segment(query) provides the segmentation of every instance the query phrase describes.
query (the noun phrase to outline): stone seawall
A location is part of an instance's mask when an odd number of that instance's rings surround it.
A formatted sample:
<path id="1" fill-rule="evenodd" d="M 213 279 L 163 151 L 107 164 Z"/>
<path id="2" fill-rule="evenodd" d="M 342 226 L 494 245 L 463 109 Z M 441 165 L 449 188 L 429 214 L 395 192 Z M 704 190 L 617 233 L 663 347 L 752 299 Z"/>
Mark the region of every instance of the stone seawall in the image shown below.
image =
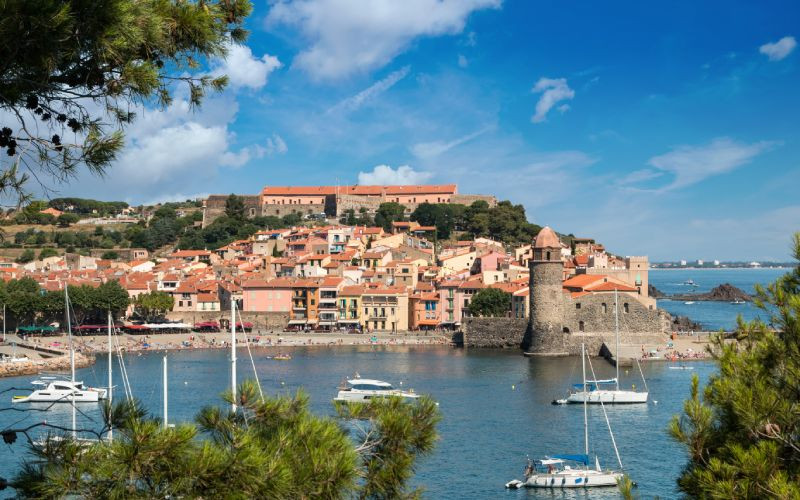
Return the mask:
<path id="1" fill-rule="evenodd" d="M 528 319 L 506 318 L 465 318 L 462 327 L 464 347 L 511 348 L 520 348 L 529 328 Z M 545 356 L 560 355 L 580 355 L 581 349 L 581 344 L 585 344 L 587 351 L 592 355 L 600 355 L 603 344 L 613 345 L 615 341 L 615 334 L 612 330 L 603 332 L 590 332 L 556 333 L 536 338 L 535 348 L 529 350 L 532 354 Z M 642 345 L 662 344 L 668 340 L 668 335 L 660 333 L 642 333 L 620 332 L 620 344 Z"/>
<path id="2" fill-rule="evenodd" d="M 463 346 L 470 347 L 511 348 L 517 349 L 521 346 L 528 322 L 527 319 L 513 318 L 464 318 L 462 326 L 463 336 Z"/>
<path id="3" fill-rule="evenodd" d="M 289 312 L 240 312 L 242 321 L 253 323 L 253 330 L 276 330 L 281 331 L 288 325 L 289 317 Z M 203 322 L 224 320 L 229 322 L 231 315 L 230 309 L 221 311 L 189 312 L 170 312 L 166 317 L 172 321 L 179 321 L 193 324 Z"/>
<path id="4" fill-rule="evenodd" d="M 8 377 L 35 374 L 45 371 L 70 371 L 70 360 L 69 355 L 63 355 L 61 356 L 44 359 L 15 362 L 6 362 L 0 363 L 0 377 Z M 95 362 L 95 358 L 92 354 L 88 356 L 75 352 L 75 366 L 78 368 L 89 366 Z"/>

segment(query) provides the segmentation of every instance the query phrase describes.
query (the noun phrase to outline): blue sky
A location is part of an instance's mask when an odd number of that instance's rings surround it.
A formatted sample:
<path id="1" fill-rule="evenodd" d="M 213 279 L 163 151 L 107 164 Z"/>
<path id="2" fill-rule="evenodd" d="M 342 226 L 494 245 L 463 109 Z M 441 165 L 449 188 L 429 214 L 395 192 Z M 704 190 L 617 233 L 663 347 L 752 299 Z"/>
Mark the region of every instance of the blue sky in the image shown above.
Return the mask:
<path id="1" fill-rule="evenodd" d="M 192 113 L 180 97 L 168 110 L 147 109 L 128 133 L 128 148 L 106 180 L 82 179 L 61 192 L 140 203 L 218 193 L 257 193 L 262 186 L 350 183 L 457 183 L 461 192 L 490 194 L 525 205 L 531 220 L 562 232 L 594 237 L 621 255 L 650 255 L 651 259 L 789 259 L 789 234 L 800 229 L 800 113 L 798 33 L 800 6 L 797 2 L 595 2 L 540 2 L 516 0 L 314 0 L 271 2 L 255 0 L 248 46 L 233 48 L 227 61 L 210 61 L 212 71 L 230 74 L 232 86 Z"/>

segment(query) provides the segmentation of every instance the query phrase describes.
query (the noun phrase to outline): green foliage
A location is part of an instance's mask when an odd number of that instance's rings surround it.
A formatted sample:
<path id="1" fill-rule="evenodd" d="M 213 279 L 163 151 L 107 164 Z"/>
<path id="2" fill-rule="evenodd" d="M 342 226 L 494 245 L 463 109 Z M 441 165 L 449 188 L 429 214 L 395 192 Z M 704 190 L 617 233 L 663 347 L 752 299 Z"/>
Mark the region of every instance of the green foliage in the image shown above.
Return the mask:
<path id="1" fill-rule="evenodd" d="M 234 194 L 230 194 L 225 203 L 225 215 L 230 218 L 242 222 L 245 218 L 245 206 L 242 198 Z"/>
<path id="2" fill-rule="evenodd" d="M 35 260 L 35 252 L 31 249 L 26 249 L 20 254 L 16 260 L 16 262 L 22 264 L 30 262 Z"/>
<path id="3" fill-rule="evenodd" d="M 79 219 L 78 215 L 70 213 L 63 213 L 56 218 L 56 223 L 61 227 L 68 227 L 73 224 L 78 223 Z"/>
<path id="4" fill-rule="evenodd" d="M 226 245 L 236 240 L 248 238 L 256 232 L 263 229 L 276 229 L 293 225 L 295 216 L 299 220 L 299 216 L 292 214 L 279 218 L 274 216 L 256 217 L 252 219 L 242 220 L 230 217 L 226 215 L 219 217 L 206 227 L 201 229 L 195 228 L 188 229 L 178 243 L 178 247 L 182 249 L 216 249 Z"/>
<path id="5" fill-rule="evenodd" d="M 41 450 L 33 450 L 34 457 L 24 465 L 11 484 L 22 498 L 299 498 L 369 498 L 376 499 L 417 497 L 419 490 L 409 491 L 408 485 L 419 457 L 431 452 L 436 440 L 436 426 L 440 417 L 435 403 L 425 397 L 416 403 L 405 403 L 398 399 L 379 401 L 351 408 L 339 407 L 343 422 L 309 413 L 309 397 L 300 391 L 293 396 L 262 397 L 255 383 L 247 380 L 237 390 L 237 410 L 233 412 L 216 406 L 203 408 L 196 418 L 196 424 L 185 423 L 172 428 L 164 428 L 159 421 L 143 412 L 139 403 L 127 402 L 104 407 L 104 433 L 113 421 L 115 431 L 113 444 L 100 442 L 82 448 L 70 439 L 52 440 Z M 353 427 L 356 442 L 349 436 L 348 427 Z M 228 392 L 223 398 L 230 404 L 232 397 Z M 361 419 L 363 423 L 355 425 L 353 418 Z"/>
<path id="6" fill-rule="evenodd" d="M 133 301 L 135 313 L 147 321 L 152 321 L 163 316 L 173 308 L 174 304 L 174 299 L 171 294 L 159 291 L 152 291 L 148 293 L 138 295 Z"/>
<path id="7" fill-rule="evenodd" d="M 0 110 L 7 121 L 1 125 L 11 131 L 0 142 L 10 164 L 0 166 L 0 195 L 17 194 L 22 202 L 26 197 L 25 184 L 29 177 L 18 167 L 51 175 L 59 180 L 76 175 L 81 165 L 94 173 L 103 173 L 124 146 L 122 129 L 136 117 L 131 110 L 143 103 L 156 102 L 163 106 L 169 105 L 178 84 L 186 85 L 192 106 L 199 106 L 207 89 L 220 90 L 228 83 L 226 76 L 211 77 L 201 65 L 202 59 L 225 54 L 230 43 L 242 43 L 248 34 L 242 26 L 252 7 L 249 0 L 207 0 L 203 2 L 116 0 L 3 0 L 0 18 L 0 45 L 3 49 L 0 84 Z"/>
<path id="8" fill-rule="evenodd" d="M 63 212 L 70 212 L 74 214 L 85 214 L 83 215 L 96 214 L 100 216 L 116 215 L 121 213 L 124 209 L 129 207 L 128 203 L 120 201 L 107 202 L 89 199 L 69 197 L 67 198 L 56 198 L 49 201 L 48 205 Z"/>
<path id="9" fill-rule="evenodd" d="M 51 248 L 47 247 L 49 248 L 43 248 L 40 252 L 37 260 L 41 260 L 58 255 L 58 253 L 55 249 Z"/>
<path id="10" fill-rule="evenodd" d="M 469 304 L 469 312 L 472 316 L 493 317 L 497 317 L 506 316 L 511 308 L 511 294 L 496 288 L 484 288 L 475 293 Z"/>
<path id="11" fill-rule="evenodd" d="M 458 204 L 439 204 L 421 203 L 411 215 L 410 220 L 418 222 L 421 226 L 435 226 L 437 230 L 437 238 L 448 239 L 453 230 L 462 227 L 465 223 L 466 207 Z"/>
<path id="12" fill-rule="evenodd" d="M 405 220 L 404 217 L 405 207 L 401 204 L 394 202 L 386 202 L 380 204 L 375 216 L 375 225 L 382 227 L 385 231 L 390 232 L 392 227 L 392 222 Z"/>
<path id="13" fill-rule="evenodd" d="M 719 372 L 711 377 L 701 394 L 698 377 L 693 378 L 690 398 L 685 402 L 683 414 L 674 417 L 668 428 L 672 437 L 686 447 L 689 460 L 678 481 L 678 488 L 688 496 L 699 498 L 800 498 L 800 232 L 794 235 L 794 255 L 798 262 L 797 267 L 766 288 L 758 287 L 756 303 L 770 320 L 768 325 L 758 319 L 748 323 L 739 318 L 736 334 L 738 342 L 727 342 L 719 335 L 710 350 L 719 364 Z"/>
<path id="14" fill-rule="evenodd" d="M 104 252 L 101 256 L 101 258 L 105 260 L 116 260 L 119 258 L 119 254 L 115 251 L 112 250 Z"/>

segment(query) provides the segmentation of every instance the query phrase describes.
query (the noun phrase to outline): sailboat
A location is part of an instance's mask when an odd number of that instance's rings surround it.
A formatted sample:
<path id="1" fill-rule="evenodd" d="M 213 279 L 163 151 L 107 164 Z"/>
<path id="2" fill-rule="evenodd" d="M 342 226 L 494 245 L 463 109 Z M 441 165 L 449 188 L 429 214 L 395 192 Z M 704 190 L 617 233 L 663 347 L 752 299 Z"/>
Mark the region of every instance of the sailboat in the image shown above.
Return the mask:
<path id="1" fill-rule="evenodd" d="M 588 402 L 584 398 L 584 454 L 562 454 L 547 456 L 542 459 L 533 461 L 529 459 L 525 469 L 525 481 L 515 479 L 505 484 L 506 488 L 518 488 L 522 487 L 537 488 L 580 488 L 617 486 L 619 479 L 623 477 L 622 472 L 600 468 L 599 458 L 595 456 L 594 465 L 592 469 L 589 453 L 588 416 Z M 586 378 L 586 357 L 584 345 L 582 343 L 582 363 L 584 391 L 586 391 L 589 382 Z M 611 428 L 606 414 L 606 420 L 614 449 L 621 469 L 622 465 Z"/>
<path id="2" fill-rule="evenodd" d="M 584 384 L 576 384 L 566 399 L 555 400 L 553 404 L 575 404 L 587 402 L 591 404 L 638 404 L 647 403 L 648 397 L 648 391 L 640 392 L 633 390 L 621 390 L 619 384 L 619 325 L 617 292 L 615 288 L 615 332 L 616 346 L 615 350 L 616 356 L 616 375 L 614 379 L 596 380 L 584 380 Z M 637 360 L 636 361 L 646 388 L 646 381 Z"/>
<path id="3" fill-rule="evenodd" d="M 68 332 L 71 375 L 69 381 L 58 377 L 43 377 L 32 382 L 33 386 L 43 387 L 33 391 L 27 396 L 16 395 L 12 397 L 12 403 L 35 402 L 43 402 L 94 403 L 106 398 L 108 393 L 107 389 L 87 387 L 80 381 L 75 380 L 75 354 L 73 346 L 70 313 L 70 305 L 68 293 L 68 286 L 65 286 L 66 319 Z"/>

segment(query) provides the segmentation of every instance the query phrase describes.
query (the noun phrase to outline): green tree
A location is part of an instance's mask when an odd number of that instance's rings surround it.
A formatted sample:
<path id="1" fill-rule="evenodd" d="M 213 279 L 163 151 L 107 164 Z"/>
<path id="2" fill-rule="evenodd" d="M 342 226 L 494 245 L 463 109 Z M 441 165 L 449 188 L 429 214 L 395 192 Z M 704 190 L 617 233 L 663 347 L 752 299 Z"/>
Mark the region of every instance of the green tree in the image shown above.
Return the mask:
<path id="1" fill-rule="evenodd" d="M 35 260 L 35 252 L 31 249 L 26 249 L 20 254 L 16 260 L 16 262 L 22 264 L 30 262 Z"/>
<path id="2" fill-rule="evenodd" d="M 0 145 L 10 162 L 0 170 L 4 194 L 16 193 L 24 200 L 27 175 L 23 169 L 37 170 L 62 178 L 76 174 L 81 164 L 94 173 L 102 173 L 113 161 L 123 146 L 122 128 L 134 119 L 133 106 L 154 101 L 165 107 L 170 103 L 177 83 L 186 84 L 191 105 L 199 105 L 208 89 L 220 90 L 227 84 L 226 76 L 211 77 L 201 65 L 202 58 L 224 56 L 230 43 L 242 43 L 247 34 L 242 25 L 252 9 L 249 0 L 207 0 L 202 2 L 117 0 L 4 0 L 0 20 L 0 109 L 6 118 L 0 133 Z"/>
<path id="3" fill-rule="evenodd" d="M 244 202 L 242 198 L 234 194 L 230 194 L 226 200 L 225 207 L 225 215 L 232 219 L 239 221 L 243 221 L 245 218 L 245 207 Z"/>
<path id="4" fill-rule="evenodd" d="M 709 349 L 719 366 L 719 372 L 710 377 L 701 394 L 697 375 L 693 378 L 690 398 L 685 402 L 683 415 L 673 417 L 669 429 L 672 437 L 686 447 L 689 460 L 678 480 L 678 488 L 689 497 L 754 499 L 767 498 L 800 498 L 800 233 L 795 233 L 793 244 L 794 256 L 798 263 L 794 269 L 766 288 L 758 287 L 756 303 L 770 323 L 757 319 L 747 324 L 739 317 L 735 342 L 726 342 L 720 334 Z"/>
<path id="5" fill-rule="evenodd" d="M 104 252 L 101 256 L 101 258 L 105 260 L 115 260 L 119 258 L 119 254 L 115 251 L 112 250 Z"/>
<path id="6" fill-rule="evenodd" d="M 39 300 L 41 296 L 39 284 L 30 277 L 25 277 L 18 280 L 11 280 L 4 286 L 4 297 L 3 301 L 7 306 L 7 310 L 12 313 L 18 325 L 32 324 L 34 321 L 40 308 Z"/>
<path id="7" fill-rule="evenodd" d="M 37 260 L 41 260 L 58 255 L 58 253 L 55 249 L 51 248 L 47 247 L 49 248 L 43 248 L 40 252 Z"/>
<path id="8" fill-rule="evenodd" d="M 469 312 L 471 316 L 494 317 L 499 317 L 504 316 L 511 310 L 511 294 L 497 288 L 484 288 L 475 293 L 469 304 Z"/>
<path id="9" fill-rule="evenodd" d="M 173 308 L 174 304 L 174 298 L 169 293 L 158 291 L 152 291 L 148 293 L 138 295 L 133 301 L 135 312 L 141 317 L 147 321 L 152 321 L 163 316 Z"/>
<path id="10" fill-rule="evenodd" d="M 375 216 L 375 224 L 381 227 L 387 232 L 391 231 L 392 226 L 392 222 L 404 220 L 405 207 L 401 204 L 396 202 L 386 202 L 380 204 Z"/>
<path id="11" fill-rule="evenodd" d="M 87 285 L 74 286 L 69 284 L 68 289 L 69 301 L 74 325 L 84 324 L 89 317 L 96 311 L 96 302 L 97 290 L 91 286 Z"/>
<path id="12" fill-rule="evenodd" d="M 93 302 L 93 309 L 96 315 L 104 319 L 106 311 L 111 311 L 113 317 L 116 318 L 122 316 L 131 301 L 127 290 L 120 285 L 118 281 L 112 280 L 102 284 L 95 290 Z"/>
<path id="13" fill-rule="evenodd" d="M 56 218 L 56 223 L 61 227 L 68 227 L 73 224 L 78 223 L 79 219 L 78 215 L 70 213 L 63 213 Z"/>
<path id="14" fill-rule="evenodd" d="M 421 492 L 408 486 L 419 457 L 429 454 L 437 440 L 436 427 L 440 417 L 435 403 L 427 396 L 410 404 L 397 399 L 373 400 L 369 405 L 337 406 L 342 421 L 310 414 L 308 396 L 301 392 L 293 396 L 261 397 L 255 383 L 247 381 L 238 388 L 235 412 L 218 407 L 205 407 L 196 418 L 196 424 L 185 423 L 166 430 L 158 420 L 146 414 L 136 402 L 123 402 L 104 410 L 105 432 L 112 422 L 115 430 L 113 446 L 101 441 L 85 447 L 67 438 L 33 451 L 34 459 L 24 463 L 12 484 L 22 498 L 288 498 L 353 498 L 372 499 L 417 498 Z M 235 400 L 228 392 L 223 398 L 229 403 Z M 353 429 L 355 441 L 350 437 L 349 428 Z"/>

